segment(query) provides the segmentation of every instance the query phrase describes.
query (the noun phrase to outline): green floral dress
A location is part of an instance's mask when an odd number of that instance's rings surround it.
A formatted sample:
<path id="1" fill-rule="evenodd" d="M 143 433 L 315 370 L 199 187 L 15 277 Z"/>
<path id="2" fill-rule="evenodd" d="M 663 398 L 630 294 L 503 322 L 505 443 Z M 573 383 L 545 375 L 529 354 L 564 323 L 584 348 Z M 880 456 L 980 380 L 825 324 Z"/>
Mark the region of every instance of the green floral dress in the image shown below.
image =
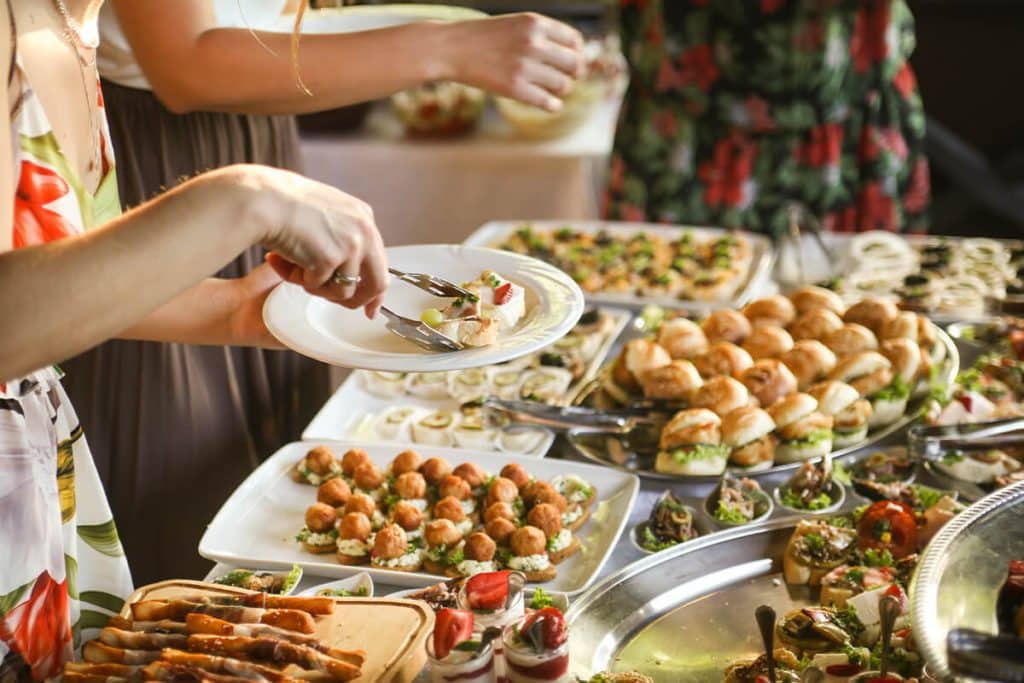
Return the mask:
<path id="1" fill-rule="evenodd" d="M 60 383 L 61 373 L 57 368 L 45 368 L 16 380 L 0 384 L 0 681 L 42 680 L 56 677 L 84 638 L 92 638 L 120 608 L 132 589 L 128 566 L 88 445 L 74 411 Z M 19 64 L 14 66 L 11 90 L 19 94 L 10 117 L 16 143 L 14 151 L 15 183 L 13 244 L 16 248 L 41 244 L 84 231 L 115 218 L 120 211 L 110 138 L 103 118 L 99 140 L 103 180 L 94 194 L 84 187 L 61 152 L 45 112 Z"/>
<path id="2" fill-rule="evenodd" d="M 620 0 L 623 49 L 630 64 L 631 81 L 619 120 L 603 212 L 609 219 L 714 225 L 775 233 L 787 227 L 786 203 L 795 200 L 808 206 L 828 229 L 839 231 L 883 230 L 925 232 L 930 198 L 929 168 L 924 155 L 925 118 L 914 74 L 908 62 L 915 43 L 912 17 L 904 0 Z"/>

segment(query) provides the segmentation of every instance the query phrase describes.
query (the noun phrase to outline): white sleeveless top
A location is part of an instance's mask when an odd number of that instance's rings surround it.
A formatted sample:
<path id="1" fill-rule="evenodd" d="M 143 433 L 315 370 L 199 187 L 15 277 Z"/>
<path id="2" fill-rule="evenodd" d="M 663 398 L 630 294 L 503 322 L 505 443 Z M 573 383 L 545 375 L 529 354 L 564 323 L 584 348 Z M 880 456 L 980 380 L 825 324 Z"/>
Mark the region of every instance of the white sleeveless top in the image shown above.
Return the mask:
<path id="1" fill-rule="evenodd" d="M 99 18 L 100 45 L 97 52 L 97 64 L 101 77 L 127 87 L 150 90 L 151 86 L 135 59 L 133 52 L 119 25 L 112 3 L 106 2 L 102 7 Z M 218 26 L 258 29 L 263 29 L 273 26 L 287 4 L 287 0 L 213 0 Z"/>

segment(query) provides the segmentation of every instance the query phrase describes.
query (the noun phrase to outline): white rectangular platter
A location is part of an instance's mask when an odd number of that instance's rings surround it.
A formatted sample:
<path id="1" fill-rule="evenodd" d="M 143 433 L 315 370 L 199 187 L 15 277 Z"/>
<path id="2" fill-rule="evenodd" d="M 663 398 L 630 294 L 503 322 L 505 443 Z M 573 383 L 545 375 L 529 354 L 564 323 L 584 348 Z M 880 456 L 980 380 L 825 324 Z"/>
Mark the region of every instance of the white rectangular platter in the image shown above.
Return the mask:
<path id="1" fill-rule="evenodd" d="M 424 398 L 408 393 L 395 397 L 382 396 L 368 388 L 370 372 L 359 370 L 352 372 L 305 429 L 302 435 L 302 440 L 351 440 L 367 443 L 415 444 L 409 425 L 403 425 L 394 439 L 382 438 L 375 429 L 376 420 L 385 412 L 397 406 L 406 406 L 420 409 L 425 413 L 437 411 L 458 411 L 461 402 L 449 396 L 442 398 Z M 599 311 L 609 316 L 613 323 L 579 379 L 571 383 L 564 397 L 557 404 L 569 405 L 579 390 L 593 379 L 606 360 L 609 352 L 632 317 L 626 310 L 603 307 Z M 542 458 L 551 447 L 555 436 L 547 430 L 537 430 L 528 434 L 504 435 L 497 440 L 497 449 L 504 452 L 519 453 Z"/>
<path id="2" fill-rule="evenodd" d="M 342 578 L 365 571 L 377 582 L 387 585 L 417 587 L 436 583 L 442 578 L 428 573 L 409 573 L 362 566 L 343 566 L 331 556 L 319 556 L 304 552 L 294 538 L 303 525 L 305 509 L 316 500 L 316 488 L 292 481 L 288 472 L 316 442 L 294 442 L 283 447 L 250 475 L 221 508 L 200 541 L 199 552 L 205 558 L 238 566 L 261 568 L 287 568 L 299 563 L 308 574 L 325 577 Z M 542 586 L 547 589 L 572 594 L 582 592 L 595 580 L 611 554 L 629 517 L 639 486 L 639 479 L 634 475 L 613 469 L 562 460 L 534 459 L 520 455 L 477 452 L 471 454 L 464 450 L 425 447 L 416 450 L 424 457 L 445 457 L 453 466 L 470 461 L 495 474 L 507 463 L 520 463 L 533 477 L 549 480 L 560 474 L 577 474 L 596 488 L 598 500 L 591 509 L 591 517 L 578 533 L 582 551 L 558 565 L 558 577 Z M 401 448 L 393 445 L 325 441 L 339 456 L 352 447 L 362 447 L 379 467 L 385 468 Z"/>
<path id="3" fill-rule="evenodd" d="M 671 296 L 640 296 L 634 293 L 600 292 L 584 292 L 588 302 L 616 305 L 639 306 L 647 304 L 653 304 L 698 312 L 712 310 L 723 306 L 738 307 L 755 298 L 758 288 L 770 280 L 775 255 L 771 241 L 765 236 L 743 231 L 735 231 L 749 241 L 752 251 L 750 264 L 745 277 L 741 278 L 731 296 L 721 301 L 700 301 L 679 299 Z M 463 241 L 464 245 L 497 248 L 520 228 L 528 224 L 539 230 L 548 231 L 568 226 L 576 231 L 595 234 L 604 230 L 616 237 L 627 238 L 645 232 L 655 234 L 669 241 L 676 240 L 688 232 L 701 239 L 714 239 L 730 232 L 721 228 L 644 223 L 601 221 L 542 221 L 521 220 L 517 221 L 495 221 L 484 224 Z"/>

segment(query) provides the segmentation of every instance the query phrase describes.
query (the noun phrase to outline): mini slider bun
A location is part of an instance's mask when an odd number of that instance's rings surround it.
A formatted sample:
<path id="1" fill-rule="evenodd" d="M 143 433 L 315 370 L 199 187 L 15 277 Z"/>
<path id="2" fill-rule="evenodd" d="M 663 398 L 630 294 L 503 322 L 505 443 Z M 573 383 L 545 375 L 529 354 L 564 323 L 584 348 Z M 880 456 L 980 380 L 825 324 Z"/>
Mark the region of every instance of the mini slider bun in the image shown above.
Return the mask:
<path id="1" fill-rule="evenodd" d="M 775 455 L 776 441 L 772 433 L 775 428 L 775 424 L 768 412 L 752 406 L 747 406 L 736 409 L 724 417 L 722 423 L 723 443 L 732 449 L 729 459 L 730 464 L 752 471 L 766 469 L 772 465 Z"/>
<path id="2" fill-rule="evenodd" d="M 741 381 L 762 406 L 770 405 L 780 398 L 796 391 L 798 387 L 797 380 L 791 371 L 780 361 L 776 359 L 763 359 L 758 361 L 741 375 Z"/>
<path id="3" fill-rule="evenodd" d="M 650 370 L 668 365 L 673 360 L 668 352 L 662 347 L 656 343 L 647 339 L 635 339 L 628 342 L 622 351 L 613 368 L 612 376 L 615 383 L 628 394 L 639 390 L 645 374 Z"/>
<path id="4" fill-rule="evenodd" d="M 735 409 L 750 404 L 751 396 L 744 384 L 737 380 L 727 376 L 719 376 L 709 379 L 697 392 L 693 401 L 694 407 L 709 409 L 721 417 Z"/>
<path id="5" fill-rule="evenodd" d="M 776 358 L 790 350 L 794 343 L 792 337 L 782 327 L 766 324 L 755 327 L 743 343 L 743 347 L 751 356 L 755 360 L 766 358 Z"/>
<path id="6" fill-rule="evenodd" d="M 796 289 L 788 295 L 796 310 L 798 316 L 813 310 L 826 310 L 839 315 L 845 311 L 845 307 L 840 296 L 831 290 L 816 286 L 806 286 Z"/>
<path id="7" fill-rule="evenodd" d="M 881 344 L 881 353 L 891 362 L 894 373 L 909 386 L 913 387 L 921 375 L 922 360 L 923 356 L 919 345 L 910 339 L 901 337 L 888 339 Z"/>
<path id="8" fill-rule="evenodd" d="M 834 416 L 840 413 L 860 398 L 859 393 L 851 386 L 841 381 L 829 380 L 811 386 L 806 392 L 818 402 L 818 410 L 824 414 Z"/>
<path id="9" fill-rule="evenodd" d="M 795 393 L 780 399 L 768 409 L 777 427 L 776 431 L 781 440 L 775 454 L 777 462 L 784 464 L 823 456 L 831 452 L 833 443 L 833 418 L 817 411 L 818 403 L 811 395 L 804 393 Z"/>
<path id="10" fill-rule="evenodd" d="M 917 314 L 907 311 L 900 311 L 898 315 L 887 322 L 883 327 L 879 336 L 883 340 L 898 338 L 904 338 L 912 341 L 917 342 L 919 333 L 919 326 Z"/>
<path id="11" fill-rule="evenodd" d="M 860 324 L 868 328 L 878 336 L 886 325 L 899 314 L 899 310 L 893 301 L 875 297 L 867 297 L 849 307 L 843 317 L 844 322 Z"/>
<path id="12" fill-rule="evenodd" d="M 715 377 L 721 375 L 736 377 L 753 364 L 753 360 L 746 350 L 730 342 L 724 341 L 718 341 L 711 345 L 705 353 L 694 360 L 694 364 L 699 373 L 706 378 Z"/>
<path id="13" fill-rule="evenodd" d="M 838 363 L 830 376 L 831 379 L 847 382 L 863 397 L 868 397 L 887 386 L 892 380 L 891 362 L 877 351 L 864 351 L 844 358 Z"/>
<path id="14" fill-rule="evenodd" d="M 799 389 L 804 389 L 819 379 L 824 377 L 833 370 L 837 362 L 835 354 L 827 347 L 819 341 L 806 339 L 795 343 L 791 350 L 781 356 L 780 360 L 790 369 L 797 380 Z"/>
<path id="15" fill-rule="evenodd" d="M 882 354 L 872 351 L 867 351 L 842 359 L 832 374 L 832 378 L 847 382 L 856 389 L 861 396 L 870 402 L 872 411 L 869 417 L 868 427 L 877 427 L 887 425 L 899 419 L 905 411 L 910 389 L 901 382 L 893 383 L 894 375 L 891 362 Z"/>
<path id="16" fill-rule="evenodd" d="M 831 333 L 841 328 L 844 323 L 838 314 L 826 309 L 813 309 L 799 316 L 789 328 L 790 333 L 795 340 L 812 339 L 822 340 Z"/>
<path id="17" fill-rule="evenodd" d="M 858 443 L 866 438 L 869 420 L 873 412 L 872 405 L 861 397 L 855 388 L 843 382 L 832 380 L 814 385 L 807 390 L 818 401 L 819 411 L 834 418 L 833 434 L 833 448 L 843 448 Z"/>
<path id="18" fill-rule="evenodd" d="M 742 310 L 743 315 L 748 319 L 753 327 L 761 325 L 772 325 L 782 327 L 788 326 L 796 318 L 796 310 L 792 302 L 784 296 L 774 295 L 750 301 Z"/>
<path id="19" fill-rule="evenodd" d="M 703 408 L 696 408 L 678 412 L 663 428 L 660 439 L 660 447 L 655 464 L 656 471 L 665 473 L 696 476 L 720 474 L 725 469 L 729 448 L 721 446 L 722 436 L 720 428 L 721 420 L 714 412 Z"/>
<path id="20" fill-rule="evenodd" d="M 872 351 L 878 349 L 878 343 L 875 334 L 865 326 L 855 323 L 846 323 L 841 327 L 825 335 L 822 341 L 840 358 L 864 351 Z"/>
<path id="21" fill-rule="evenodd" d="M 720 309 L 710 313 L 702 322 L 701 327 L 709 342 L 727 341 L 738 345 L 750 334 L 752 327 L 750 322 L 743 314 L 731 309 Z"/>
<path id="22" fill-rule="evenodd" d="M 691 359 L 705 352 L 708 346 L 708 341 L 703 330 L 695 322 L 682 317 L 665 321 L 658 330 L 657 343 L 665 349 L 673 359 Z"/>
<path id="23" fill-rule="evenodd" d="M 687 360 L 676 360 L 668 365 L 648 371 L 643 380 L 643 391 L 645 398 L 676 401 L 689 401 L 704 382 L 694 364 Z"/>

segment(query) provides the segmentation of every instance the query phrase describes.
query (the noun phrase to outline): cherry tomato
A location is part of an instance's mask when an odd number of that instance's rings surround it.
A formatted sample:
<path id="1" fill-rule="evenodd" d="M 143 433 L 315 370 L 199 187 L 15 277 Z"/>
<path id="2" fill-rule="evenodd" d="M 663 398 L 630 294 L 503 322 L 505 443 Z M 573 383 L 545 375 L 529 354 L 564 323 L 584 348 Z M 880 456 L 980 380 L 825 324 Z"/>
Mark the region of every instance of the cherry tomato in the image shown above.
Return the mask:
<path id="1" fill-rule="evenodd" d="M 512 298 L 512 284 L 507 282 L 494 289 L 494 305 L 503 305 L 509 302 Z"/>
<path id="2" fill-rule="evenodd" d="M 478 573 L 468 579 L 465 585 L 465 589 L 469 604 L 472 609 L 494 610 L 505 607 L 509 592 L 509 580 L 510 571 Z"/>
<path id="3" fill-rule="evenodd" d="M 888 549 L 897 560 L 913 553 L 917 545 L 917 533 L 916 516 L 912 509 L 904 503 L 892 501 L 878 501 L 870 506 L 864 513 L 858 525 L 858 546 L 861 550 L 870 548 L 882 550 Z"/>
<path id="4" fill-rule="evenodd" d="M 856 664 L 849 664 L 840 664 L 830 665 L 825 668 L 825 672 L 831 676 L 844 677 L 850 678 L 854 676 L 862 671 L 862 667 Z"/>
<path id="5" fill-rule="evenodd" d="M 546 607 L 531 614 L 524 622 L 521 630 L 528 640 L 542 643 L 545 649 L 552 650 L 556 649 L 566 642 L 568 635 L 568 628 L 563 615 L 561 611 L 554 607 Z"/>
<path id="6" fill-rule="evenodd" d="M 474 618 L 471 611 L 446 608 L 437 613 L 433 638 L 434 653 L 437 659 L 443 659 L 449 655 L 453 648 L 460 643 L 471 639 L 473 634 Z"/>

